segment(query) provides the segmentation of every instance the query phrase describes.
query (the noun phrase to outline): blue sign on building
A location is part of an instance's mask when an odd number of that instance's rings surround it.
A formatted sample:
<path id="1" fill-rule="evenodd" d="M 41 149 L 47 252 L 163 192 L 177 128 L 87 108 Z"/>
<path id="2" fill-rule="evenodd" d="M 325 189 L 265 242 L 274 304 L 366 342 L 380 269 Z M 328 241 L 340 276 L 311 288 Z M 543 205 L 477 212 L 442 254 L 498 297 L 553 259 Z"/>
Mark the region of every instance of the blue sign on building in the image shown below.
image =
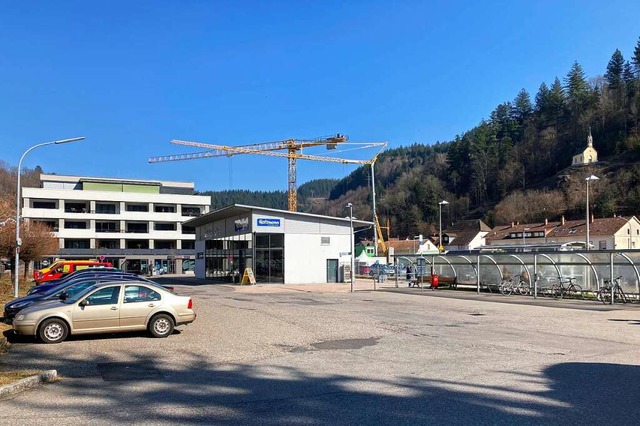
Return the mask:
<path id="1" fill-rule="evenodd" d="M 280 227 L 281 225 L 281 221 L 280 219 L 270 218 L 258 218 L 257 220 L 257 224 L 258 226 L 271 227 Z"/>

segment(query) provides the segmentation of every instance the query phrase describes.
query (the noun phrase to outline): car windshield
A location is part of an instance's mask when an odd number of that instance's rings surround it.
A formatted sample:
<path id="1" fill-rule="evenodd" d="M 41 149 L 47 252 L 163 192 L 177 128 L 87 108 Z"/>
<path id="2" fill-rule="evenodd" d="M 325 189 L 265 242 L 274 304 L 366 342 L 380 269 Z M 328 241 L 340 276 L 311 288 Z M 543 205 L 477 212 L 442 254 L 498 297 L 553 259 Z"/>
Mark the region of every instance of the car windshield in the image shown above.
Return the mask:
<path id="1" fill-rule="evenodd" d="M 60 283 L 46 290 L 41 293 L 43 296 L 47 296 L 52 295 L 64 289 L 68 284 L 68 283 L 64 282 L 66 283 Z"/>
<path id="2" fill-rule="evenodd" d="M 82 291 L 88 287 L 95 284 L 97 280 L 93 280 L 85 281 L 73 284 L 65 288 L 58 291 L 58 295 L 63 293 L 66 294 L 66 298 L 71 298 L 76 294 Z"/>
<path id="3" fill-rule="evenodd" d="M 70 297 L 65 300 L 64 299 L 64 303 L 69 304 L 74 304 L 88 293 L 98 288 L 95 284 L 88 287 L 87 287 L 83 290 Z"/>

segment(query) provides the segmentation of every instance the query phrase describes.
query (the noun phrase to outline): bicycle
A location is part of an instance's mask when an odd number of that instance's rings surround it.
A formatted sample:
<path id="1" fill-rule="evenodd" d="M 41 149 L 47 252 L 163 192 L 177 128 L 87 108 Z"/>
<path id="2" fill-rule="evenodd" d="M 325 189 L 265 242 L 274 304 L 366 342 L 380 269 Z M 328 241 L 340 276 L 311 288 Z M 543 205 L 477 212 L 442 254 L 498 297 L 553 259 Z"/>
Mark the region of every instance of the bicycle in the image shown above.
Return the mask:
<path id="1" fill-rule="evenodd" d="M 623 303 L 631 303 L 631 301 L 624 292 L 621 287 L 619 281 L 623 275 L 613 278 L 613 284 L 612 286 L 611 281 L 607 280 L 604 281 L 604 285 L 597 291 L 596 298 L 604 304 L 611 304 L 617 299 Z"/>
<path id="2" fill-rule="evenodd" d="M 553 284 L 551 290 L 552 294 L 555 299 L 560 299 L 566 296 L 574 298 L 583 298 L 582 288 L 578 285 L 573 282 L 577 279 L 574 277 L 567 277 L 565 281 L 560 280 L 557 284 Z M 565 284 L 568 283 L 566 287 L 562 284 Z"/>
<path id="3" fill-rule="evenodd" d="M 527 295 L 529 292 L 529 285 L 519 276 L 517 276 L 517 279 L 514 283 L 514 280 L 510 278 L 508 279 L 503 279 L 499 287 L 500 292 L 504 295 L 510 295 L 515 292 L 521 295 Z"/>

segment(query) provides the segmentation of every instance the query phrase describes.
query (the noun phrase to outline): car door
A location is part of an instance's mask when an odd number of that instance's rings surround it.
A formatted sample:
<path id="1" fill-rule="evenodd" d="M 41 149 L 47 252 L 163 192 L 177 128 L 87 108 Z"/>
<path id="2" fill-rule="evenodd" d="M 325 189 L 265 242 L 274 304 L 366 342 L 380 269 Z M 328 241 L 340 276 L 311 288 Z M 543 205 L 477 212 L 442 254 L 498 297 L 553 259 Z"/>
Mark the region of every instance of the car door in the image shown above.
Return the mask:
<path id="1" fill-rule="evenodd" d="M 102 287 L 83 298 L 75 304 L 72 315 L 73 328 L 74 333 L 84 333 L 114 330 L 119 329 L 119 312 L 121 285 L 114 285 L 112 286 Z"/>
<path id="2" fill-rule="evenodd" d="M 120 312 L 120 324 L 121 328 L 130 329 L 144 329 L 146 326 L 146 320 L 150 314 L 160 306 L 163 302 L 161 293 L 147 286 L 136 283 L 124 285 L 124 297 Z"/>

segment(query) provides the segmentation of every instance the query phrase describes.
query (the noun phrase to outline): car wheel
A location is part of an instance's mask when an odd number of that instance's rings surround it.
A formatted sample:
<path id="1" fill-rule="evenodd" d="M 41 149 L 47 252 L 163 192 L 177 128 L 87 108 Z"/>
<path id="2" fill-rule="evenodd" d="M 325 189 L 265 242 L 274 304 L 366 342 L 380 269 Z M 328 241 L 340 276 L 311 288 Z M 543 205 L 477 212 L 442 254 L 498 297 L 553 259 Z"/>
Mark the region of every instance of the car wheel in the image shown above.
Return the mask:
<path id="1" fill-rule="evenodd" d="M 55 318 L 53 319 L 49 319 L 43 322 L 39 329 L 39 336 L 41 340 L 45 343 L 59 343 L 65 340 L 68 335 L 69 331 L 67 324 L 63 321 L 59 319 Z"/>
<path id="2" fill-rule="evenodd" d="M 155 337 L 159 338 L 163 338 L 167 337 L 172 333 L 174 328 L 174 324 L 172 318 L 165 314 L 159 314 L 152 318 L 149 324 L 149 332 Z"/>

